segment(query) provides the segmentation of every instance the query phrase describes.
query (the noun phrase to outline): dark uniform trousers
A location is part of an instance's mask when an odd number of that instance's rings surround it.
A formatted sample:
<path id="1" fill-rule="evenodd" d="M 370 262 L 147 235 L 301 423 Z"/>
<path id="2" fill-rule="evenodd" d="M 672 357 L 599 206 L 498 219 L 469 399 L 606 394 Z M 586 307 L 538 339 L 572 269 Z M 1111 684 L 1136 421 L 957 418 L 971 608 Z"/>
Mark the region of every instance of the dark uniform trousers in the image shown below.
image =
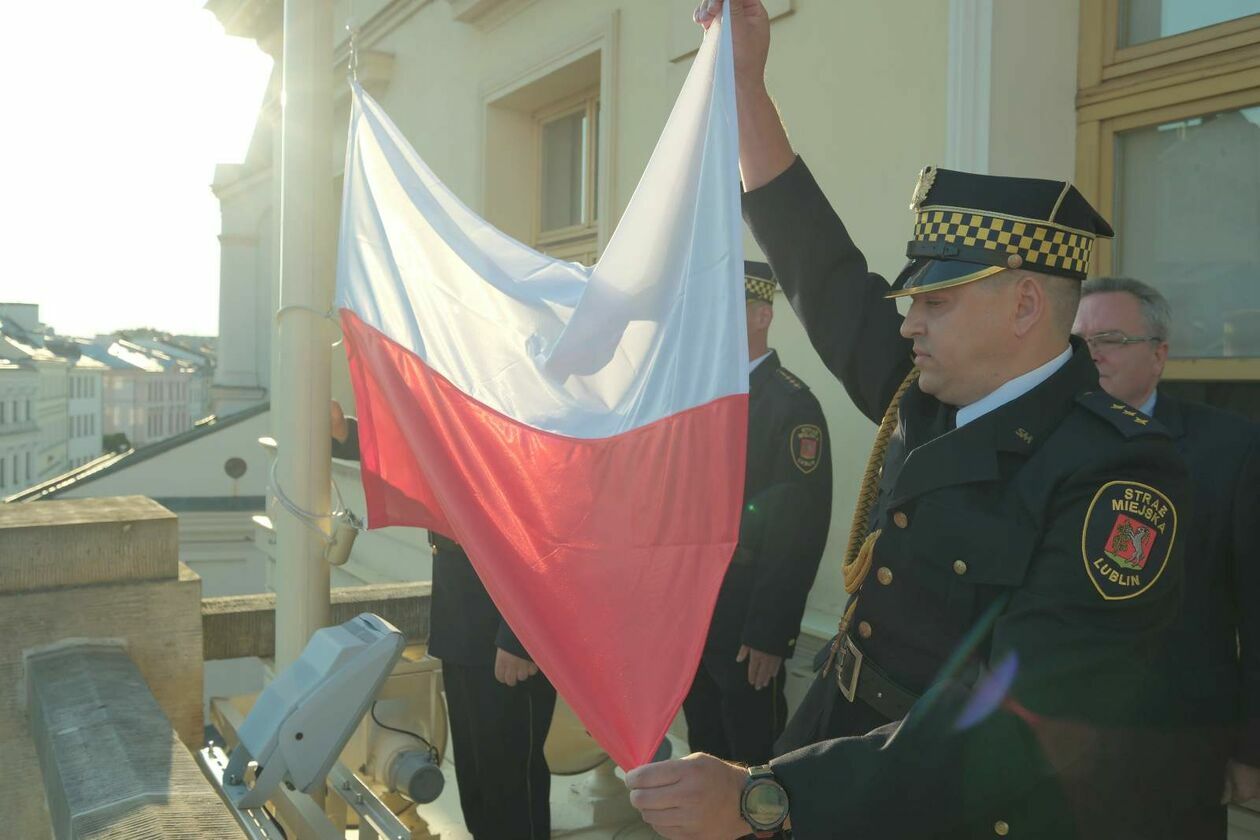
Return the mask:
<path id="1" fill-rule="evenodd" d="M 798 378 L 782 367 L 774 351 L 751 371 L 744 504 L 739 541 L 718 596 L 703 655 L 683 707 L 692 750 L 751 765 L 766 764 L 773 754 L 773 745 L 786 721 L 783 666 L 769 685 L 758 691 L 748 681 L 749 663 L 735 661 L 741 645 L 787 659 L 793 652 L 808 593 L 814 581 L 829 528 L 831 501 L 831 454 L 824 417 L 816 398 Z"/>
<path id="2" fill-rule="evenodd" d="M 550 836 L 550 772 L 543 751 L 556 703 L 556 691 L 540 672 L 511 688 L 497 681 L 493 671 L 498 648 L 526 659 L 528 654 L 501 616 L 458 542 L 430 531 L 433 560 L 429 653 L 441 660 L 451 731 L 454 769 L 466 828 L 478 840 L 543 840 Z M 333 456 L 355 460 L 359 457 L 357 423 L 351 418 L 351 432 L 346 444 L 333 443 Z"/>
<path id="3" fill-rule="evenodd" d="M 1180 606 L 1184 575 L 1178 514 L 1188 509 L 1189 484 L 1184 464 L 1164 427 L 1102 393 L 1085 344 L 1073 339 L 1067 362 L 1031 391 L 957 429 L 950 429 L 951 408 L 912 384 L 904 395 L 883 465 L 871 528 L 881 531 L 849 629 L 865 664 L 858 672 L 856 705 L 839 697 L 831 723 L 849 734 L 778 757 L 770 764 L 788 793 L 794 837 L 963 838 L 1002 836 L 1051 839 L 1199 837 L 1194 811 L 1203 803 L 1187 785 L 1194 759 L 1170 737 L 1169 687 L 1158 665 L 1161 646 Z M 800 159 L 777 179 L 745 196 L 745 217 L 819 355 L 863 413 L 877 423 L 910 368 L 910 343 L 899 334 L 901 320 L 885 280 L 872 272 Z M 866 691 L 873 675 L 919 697 L 903 718 L 867 732 L 880 691 Z"/>

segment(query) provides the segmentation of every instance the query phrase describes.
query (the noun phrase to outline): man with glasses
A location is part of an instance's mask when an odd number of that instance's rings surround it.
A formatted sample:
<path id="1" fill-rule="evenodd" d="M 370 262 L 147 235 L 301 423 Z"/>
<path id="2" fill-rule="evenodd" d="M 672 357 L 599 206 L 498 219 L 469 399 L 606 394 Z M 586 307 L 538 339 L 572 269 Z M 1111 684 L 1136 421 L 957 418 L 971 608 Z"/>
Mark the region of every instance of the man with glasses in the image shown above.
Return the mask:
<path id="1" fill-rule="evenodd" d="M 1169 430 L 1190 468 L 1194 502 L 1186 522 L 1186 575 L 1183 611 L 1164 648 L 1166 664 L 1179 691 L 1186 733 L 1197 736 L 1210 775 L 1225 778 L 1225 799 L 1239 803 L 1260 797 L 1260 564 L 1252 524 L 1260 512 L 1260 427 L 1239 416 L 1197 403 L 1181 401 L 1157 389 L 1168 354 L 1171 322 L 1170 305 L 1156 289 L 1136 279 L 1110 277 L 1087 280 L 1073 330 L 1088 343 L 1103 388 L 1112 396 L 1155 418 Z M 1225 836 L 1225 811 L 1217 807 L 1218 838 Z"/>

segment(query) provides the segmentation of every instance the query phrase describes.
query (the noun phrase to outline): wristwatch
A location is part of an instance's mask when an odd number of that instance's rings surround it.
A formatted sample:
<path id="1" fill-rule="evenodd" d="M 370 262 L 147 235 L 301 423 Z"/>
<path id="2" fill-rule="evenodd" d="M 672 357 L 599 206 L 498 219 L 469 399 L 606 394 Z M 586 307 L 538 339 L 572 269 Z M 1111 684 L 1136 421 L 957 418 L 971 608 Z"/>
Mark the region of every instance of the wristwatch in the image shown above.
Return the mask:
<path id="1" fill-rule="evenodd" d="M 788 818 L 789 806 L 787 792 L 777 780 L 768 765 L 748 768 L 749 777 L 742 792 L 740 803 L 741 816 L 753 830 L 753 835 L 758 838 L 772 838 Z"/>

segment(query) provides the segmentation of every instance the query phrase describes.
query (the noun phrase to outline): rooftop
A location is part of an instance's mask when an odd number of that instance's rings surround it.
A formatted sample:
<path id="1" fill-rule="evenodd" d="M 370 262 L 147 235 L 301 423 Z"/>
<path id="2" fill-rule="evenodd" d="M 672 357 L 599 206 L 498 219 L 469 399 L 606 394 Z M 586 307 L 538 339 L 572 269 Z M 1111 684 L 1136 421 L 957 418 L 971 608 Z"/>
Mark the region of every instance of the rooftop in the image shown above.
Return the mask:
<path id="1" fill-rule="evenodd" d="M 106 476 L 259 415 L 269 410 L 269 403 L 264 403 L 224 417 L 212 415 L 201 420 L 190 430 L 150 445 L 118 452 L 105 454 L 74 469 L 1 500 L 5 502 L 27 502 L 54 498 L 73 487 L 79 487 L 89 482 Z"/>

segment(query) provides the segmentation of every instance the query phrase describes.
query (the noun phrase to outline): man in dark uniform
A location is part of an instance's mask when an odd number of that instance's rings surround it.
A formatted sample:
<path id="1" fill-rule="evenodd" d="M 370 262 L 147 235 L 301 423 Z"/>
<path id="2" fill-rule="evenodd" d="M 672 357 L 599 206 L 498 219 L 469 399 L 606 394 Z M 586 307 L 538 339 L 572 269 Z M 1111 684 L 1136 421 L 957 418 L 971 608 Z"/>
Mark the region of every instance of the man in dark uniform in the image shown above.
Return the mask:
<path id="1" fill-rule="evenodd" d="M 703 755 L 637 768 L 627 776 L 634 804 L 665 837 L 734 837 L 791 824 L 794 837 L 922 838 L 1003 836 L 1047 838 L 1187 836 L 1185 793 L 1168 784 L 1163 772 L 1172 759 L 1157 734 L 1168 721 L 1155 664 L 1162 635 L 1177 613 L 1183 575 L 1177 514 L 1186 495 L 1185 467 L 1163 427 L 1102 392 L 1086 345 L 1068 338 L 1094 240 L 1112 230 L 1075 189 L 1063 183 L 925 169 L 914 190 L 915 225 L 906 267 L 892 286 L 872 272 L 788 140 L 763 81 L 770 22 L 761 0 L 726 0 L 731 3 L 746 219 L 819 354 L 866 416 L 879 421 L 913 367 L 919 374 L 900 398 L 866 538 L 850 575 L 855 593 L 830 671 L 845 694 L 835 709 L 851 736 L 816 744 L 749 770 Z M 709 0 L 698 16 L 710 22 L 721 4 Z M 911 303 L 904 319 L 891 298 L 903 296 Z"/>
<path id="2" fill-rule="evenodd" d="M 1105 391 L 1164 424 L 1187 461 L 1193 485 L 1194 503 L 1186 528 L 1186 585 L 1182 612 L 1164 647 L 1164 661 L 1176 687 L 1185 735 L 1197 743 L 1209 768 L 1203 775 L 1204 796 L 1214 813 L 1213 837 L 1226 837 L 1226 809 L 1214 802 L 1221 778 L 1225 780 L 1226 799 L 1239 802 L 1260 798 L 1260 566 L 1253 526 L 1260 509 L 1260 427 L 1246 418 L 1202 404 L 1177 399 L 1158 387 L 1168 353 L 1172 316 L 1167 300 L 1154 288 L 1136 279 L 1108 277 L 1086 281 L 1073 332 L 1087 340 Z"/>
<path id="3" fill-rule="evenodd" d="M 428 532 L 432 555 L 432 597 L 428 653 L 441 660 L 458 790 L 466 827 L 477 840 L 544 840 L 550 836 L 550 773 L 543 751 L 556 701 L 556 692 L 502 618 L 460 545 L 443 535 Z M 335 401 L 332 408 L 333 457 L 355 460 L 360 458 L 356 419 L 345 417 Z"/>
<path id="4" fill-rule="evenodd" d="M 700 666 L 683 706 L 692 750 L 747 764 L 766 763 L 786 719 L 783 661 L 792 654 L 806 602 L 826 542 L 831 511 L 831 456 L 825 420 L 817 400 L 800 380 L 780 364 L 777 353 L 767 345 L 776 285 L 767 263 L 745 262 L 747 326 L 750 365 L 748 437 L 743 511 L 739 542 L 719 593 Z"/>

